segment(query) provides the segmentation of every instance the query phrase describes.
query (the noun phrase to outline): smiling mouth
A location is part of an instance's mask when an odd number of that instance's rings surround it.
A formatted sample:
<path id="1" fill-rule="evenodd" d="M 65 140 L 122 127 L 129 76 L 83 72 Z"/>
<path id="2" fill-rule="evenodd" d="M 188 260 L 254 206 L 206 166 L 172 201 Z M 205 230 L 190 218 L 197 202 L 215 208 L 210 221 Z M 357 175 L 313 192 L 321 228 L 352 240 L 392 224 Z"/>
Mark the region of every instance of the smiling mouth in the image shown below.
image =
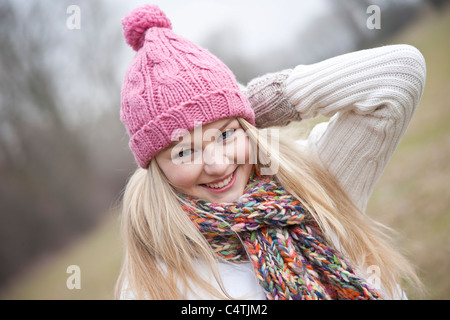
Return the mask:
<path id="1" fill-rule="evenodd" d="M 216 191 L 221 191 L 232 185 L 235 179 L 234 180 L 236 173 L 236 169 L 234 172 L 230 174 L 227 178 L 221 181 L 216 183 L 211 183 L 203 184 L 201 185 L 207 188 Z"/>

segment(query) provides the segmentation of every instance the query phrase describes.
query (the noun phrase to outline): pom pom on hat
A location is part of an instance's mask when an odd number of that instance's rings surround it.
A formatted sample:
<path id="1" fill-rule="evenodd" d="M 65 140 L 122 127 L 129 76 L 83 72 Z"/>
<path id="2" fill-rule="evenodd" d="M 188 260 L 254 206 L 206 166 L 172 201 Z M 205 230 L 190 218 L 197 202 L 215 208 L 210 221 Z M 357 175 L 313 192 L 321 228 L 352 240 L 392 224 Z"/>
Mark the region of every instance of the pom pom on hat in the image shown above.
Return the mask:
<path id="1" fill-rule="evenodd" d="M 145 33 L 149 28 L 156 27 L 172 29 L 172 26 L 170 21 L 162 11 L 156 5 L 146 5 L 135 9 L 129 13 L 121 20 L 124 32 L 123 33 L 127 43 L 137 52 L 142 47 L 145 37 Z"/>
<path id="2" fill-rule="evenodd" d="M 131 11 L 122 20 L 126 41 L 136 52 L 124 78 L 121 94 L 122 105 L 120 116 L 130 137 L 129 146 L 139 166 L 146 169 L 153 157 L 180 137 L 180 132 L 191 131 L 197 126 L 232 117 L 242 117 L 254 125 L 254 112 L 248 100 L 240 90 L 234 75 L 224 63 L 205 49 L 174 33 L 169 20 L 158 7 L 147 5 Z"/>

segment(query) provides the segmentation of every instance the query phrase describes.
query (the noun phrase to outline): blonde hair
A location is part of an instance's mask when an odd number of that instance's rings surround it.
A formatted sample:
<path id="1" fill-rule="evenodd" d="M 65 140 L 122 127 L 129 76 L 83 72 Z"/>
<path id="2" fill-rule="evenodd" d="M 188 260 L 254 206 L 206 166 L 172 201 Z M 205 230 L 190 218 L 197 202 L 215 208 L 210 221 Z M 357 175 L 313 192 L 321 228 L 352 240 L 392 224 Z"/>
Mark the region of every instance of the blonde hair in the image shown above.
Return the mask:
<path id="1" fill-rule="evenodd" d="M 125 289 L 131 290 L 137 299 L 185 299 L 188 293 L 195 294 L 201 290 L 213 297 L 224 299 L 231 298 L 224 289 L 218 270 L 218 258 L 206 240 L 189 219 L 180 205 L 183 201 L 167 180 L 153 158 L 148 169 L 138 169 L 130 179 L 125 190 L 122 207 L 122 232 L 125 244 L 125 257 L 116 287 L 116 298 L 120 298 Z M 312 154 L 294 149 L 291 141 L 283 139 L 275 146 L 267 132 L 263 133 L 244 120 L 237 118 L 249 137 L 259 168 L 263 164 L 277 167 L 274 175 L 283 187 L 308 207 L 330 243 L 338 243 L 340 252 L 346 255 L 352 266 L 364 270 L 375 265 L 381 272 L 379 280 L 387 298 L 401 296 L 402 280 L 406 280 L 421 292 L 422 286 L 411 264 L 398 252 L 392 246 L 388 228 L 372 219 L 356 207 L 334 177 L 328 172 Z M 217 283 L 218 288 L 199 275 L 198 268 L 199 261 L 209 268 Z"/>

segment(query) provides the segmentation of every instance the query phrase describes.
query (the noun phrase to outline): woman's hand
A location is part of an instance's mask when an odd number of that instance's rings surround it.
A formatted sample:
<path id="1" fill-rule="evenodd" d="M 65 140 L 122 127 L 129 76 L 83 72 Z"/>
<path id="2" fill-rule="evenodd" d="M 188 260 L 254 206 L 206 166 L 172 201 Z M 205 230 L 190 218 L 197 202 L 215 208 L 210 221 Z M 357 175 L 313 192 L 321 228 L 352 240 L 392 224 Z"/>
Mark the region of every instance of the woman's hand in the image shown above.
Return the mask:
<path id="1" fill-rule="evenodd" d="M 247 86 L 243 91 L 249 100 L 253 109 L 255 112 L 256 127 L 261 128 L 265 128 L 273 126 L 284 126 L 288 124 L 292 121 L 300 121 L 301 119 L 300 115 L 288 101 L 285 92 L 285 84 L 286 80 L 291 73 L 290 68 L 276 73 L 270 73 L 251 80 Z"/>

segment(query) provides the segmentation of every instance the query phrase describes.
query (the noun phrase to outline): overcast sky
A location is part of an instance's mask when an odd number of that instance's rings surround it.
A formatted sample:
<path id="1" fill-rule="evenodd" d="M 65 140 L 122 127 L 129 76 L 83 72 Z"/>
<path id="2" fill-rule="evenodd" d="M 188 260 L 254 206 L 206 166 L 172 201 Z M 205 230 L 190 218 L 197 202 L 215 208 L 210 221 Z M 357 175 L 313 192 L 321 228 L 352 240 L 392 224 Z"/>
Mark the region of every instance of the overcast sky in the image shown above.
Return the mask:
<path id="1" fill-rule="evenodd" d="M 250 55 L 257 51 L 282 44 L 292 39 L 292 32 L 298 32 L 299 28 L 305 26 L 317 16 L 327 11 L 327 0 L 302 1 L 294 0 L 199 0 L 154 0 L 150 2 L 159 6 L 166 14 L 171 21 L 175 32 L 197 43 L 202 43 L 211 32 L 231 23 L 241 32 L 240 44 L 244 53 Z M 122 16 L 131 10 L 141 5 L 149 3 L 148 1 L 139 1 L 133 0 L 122 4 L 117 12 Z M 114 4 L 112 0 L 106 0 L 106 3 Z"/>
<path id="2" fill-rule="evenodd" d="M 260 67 L 273 68 L 257 72 L 267 72 L 293 66 L 297 63 L 310 63 L 320 50 L 325 51 L 326 47 L 339 48 L 343 52 L 352 49 L 350 35 L 340 31 L 335 8 L 331 5 L 331 1 L 348 1 L 346 0 L 131 0 L 124 1 L 104 0 L 88 3 L 88 0 L 62 0 L 57 7 L 53 0 L 36 0 L 44 9 L 33 21 L 46 27 L 42 29 L 28 22 L 27 13 L 33 14 L 33 7 L 28 0 L 8 0 L 17 7 L 17 13 L 23 16 L 24 30 L 35 33 L 43 30 L 60 36 L 46 37 L 40 34 L 36 37 L 47 43 L 49 49 L 46 58 L 49 65 L 58 65 L 56 75 L 59 79 L 55 83 L 64 88 L 64 98 L 72 101 L 73 97 L 66 93 L 71 90 L 77 98 L 79 91 L 89 92 L 89 100 L 94 97 L 97 102 L 102 100 L 102 92 L 98 90 L 91 91 L 96 85 L 80 65 L 88 64 L 93 67 L 102 62 L 101 58 L 105 53 L 117 59 L 109 61 L 112 69 L 117 70 L 118 78 L 116 82 L 120 82 L 135 52 L 125 44 L 122 33 L 121 19 L 130 11 L 145 4 L 157 4 L 171 20 L 174 32 L 202 46 L 212 44 L 208 42 L 210 35 L 219 34 L 226 39 L 224 28 L 234 28 L 229 34 L 233 37 L 232 42 L 222 39 L 226 50 L 230 43 L 234 44 L 232 55 L 254 63 L 262 60 Z M 72 5 L 79 5 L 81 17 L 81 30 L 69 30 L 66 26 L 66 20 L 70 15 L 65 9 Z M 291 53 L 300 59 L 288 62 L 285 55 L 277 59 L 290 64 L 286 66 L 268 65 L 268 60 L 264 61 L 265 53 L 273 54 L 273 52 Z M 384 9 L 395 0 L 372 0 L 376 4 L 382 4 Z M 360 12 L 363 26 L 367 15 L 364 9 Z M 116 48 L 98 45 L 110 41 Z M 18 32 L 17 41 L 21 42 L 23 38 Z M 402 2 L 416 2 L 421 0 L 402 0 Z M 79 50 L 89 50 L 91 54 L 87 54 Z M 100 50 L 107 48 L 106 53 Z M 326 19 L 318 19 L 325 15 Z"/>

